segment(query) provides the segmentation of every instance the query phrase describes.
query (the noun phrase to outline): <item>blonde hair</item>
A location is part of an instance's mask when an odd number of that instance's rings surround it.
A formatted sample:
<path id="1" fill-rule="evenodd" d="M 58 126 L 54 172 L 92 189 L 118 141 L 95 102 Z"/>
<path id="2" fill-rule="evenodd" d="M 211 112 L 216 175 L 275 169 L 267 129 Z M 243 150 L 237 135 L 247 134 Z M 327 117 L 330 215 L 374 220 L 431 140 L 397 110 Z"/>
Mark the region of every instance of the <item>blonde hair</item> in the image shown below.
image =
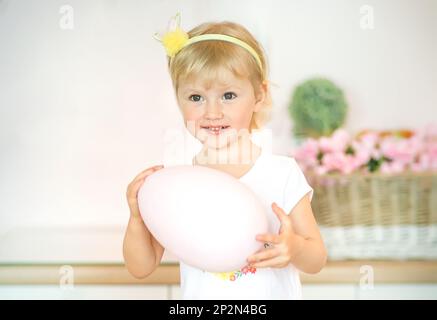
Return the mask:
<path id="1" fill-rule="evenodd" d="M 245 49 L 235 44 L 223 41 L 214 40 L 210 41 L 204 41 L 192 44 L 184 48 L 172 58 L 168 57 L 168 66 L 174 89 L 177 95 L 180 81 L 196 78 L 202 78 L 208 87 L 218 79 L 223 80 L 223 70 L 231 71 L 236 77 L 246 77 L 250 80 L 256 97 L 258 89 L 261 84 L 266 83 L 267 87 L 266 94 L 263 104 L 259 111 L 254 113 L 249 128 L 251 132 L 254 129 L 261 129 L 266 122 L 270 119 L 272 104 L 272 100 L 270 90 L 270 84 L 267 79 L 268 77 L 268 68 L 266 58 L 262 47 L 246 28 L 236 23 L 225 21 L 223 22 L 214 22 L 204 23 L 194 28 L 188 32 L 189 37 L 205 34 L 222 34 L 232 36 L 245 42 L 255 50 L 261 60 L 262 70 L 261 70 L 254 57 Z"/>

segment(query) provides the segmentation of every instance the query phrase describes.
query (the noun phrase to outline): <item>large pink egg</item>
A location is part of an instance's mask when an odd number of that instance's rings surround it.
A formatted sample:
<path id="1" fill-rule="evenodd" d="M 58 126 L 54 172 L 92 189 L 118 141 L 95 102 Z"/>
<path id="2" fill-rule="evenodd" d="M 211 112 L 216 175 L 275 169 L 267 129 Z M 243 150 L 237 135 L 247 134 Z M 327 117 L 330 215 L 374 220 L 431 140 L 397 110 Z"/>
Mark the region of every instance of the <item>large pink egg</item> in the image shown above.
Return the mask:
<path id="1" fill-rule="evenodd" d="M 260 249 L 263 245 L 255 239 L 256 235 L 268 232 L 268 224 L 265 209 L 253 191 L 231 175 L 217 170 L 205 167 L 184 165 L 164 168 L 147 177 L 138 194 L 139 209 L 143 219 L 149 230 L 162 245 L 182 261 L 192 266 L 211 272 L 225 272 L 237 270 L 248 264 L 246 258 Z"/>

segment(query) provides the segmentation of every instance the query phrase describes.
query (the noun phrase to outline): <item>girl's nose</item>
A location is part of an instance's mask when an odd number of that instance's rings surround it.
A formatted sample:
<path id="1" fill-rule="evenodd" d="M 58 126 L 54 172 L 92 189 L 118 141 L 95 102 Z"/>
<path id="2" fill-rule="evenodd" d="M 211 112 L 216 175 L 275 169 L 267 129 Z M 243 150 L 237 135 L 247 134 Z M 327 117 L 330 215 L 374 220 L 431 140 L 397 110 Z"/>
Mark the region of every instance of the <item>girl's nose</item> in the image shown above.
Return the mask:
<path id="1" fill-rule="evenodd" d="M 205 118 L 210 119 L 219 119 L 223 118 L 223 115 L 220 103 L 212 102 L 211 103 L 207 103 L 207 105 L 205 111 Z"/>

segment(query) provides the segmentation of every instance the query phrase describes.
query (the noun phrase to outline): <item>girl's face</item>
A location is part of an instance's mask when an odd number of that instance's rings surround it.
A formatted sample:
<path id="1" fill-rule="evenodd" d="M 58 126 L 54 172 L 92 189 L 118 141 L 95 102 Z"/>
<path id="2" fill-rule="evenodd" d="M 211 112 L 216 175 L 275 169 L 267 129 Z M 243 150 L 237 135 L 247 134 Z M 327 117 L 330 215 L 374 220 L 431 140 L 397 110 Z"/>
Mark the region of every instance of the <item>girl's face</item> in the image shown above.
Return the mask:
<path id="1" fill-rule="evenodd" d="M 241 135 L 249 132 L 249 128 L 253 114 L 259 111 L 265 98 L 266 87 L 261 85 L 256 95 L 253 87 L 249 79 L 245 78 L 237 78 L 230 72 L 226 72 L 226 83 L 213 83 L 208 89 L 199 81 L 181 81 L 178 89 L 177 96 L 178 101 L 184 120 L 186 126 L 190 133 L 195 137 L 203 144 L 209 148 L 220 149 L 232 143 Z"/>

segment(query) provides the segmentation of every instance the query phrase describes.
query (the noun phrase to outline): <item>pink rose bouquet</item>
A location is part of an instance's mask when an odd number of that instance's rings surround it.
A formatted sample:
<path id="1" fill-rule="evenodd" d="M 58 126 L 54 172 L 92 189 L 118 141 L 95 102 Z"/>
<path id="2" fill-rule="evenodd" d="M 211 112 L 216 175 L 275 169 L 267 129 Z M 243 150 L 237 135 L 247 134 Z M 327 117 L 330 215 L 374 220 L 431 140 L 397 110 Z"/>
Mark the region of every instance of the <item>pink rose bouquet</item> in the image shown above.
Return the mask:
<path id="1" fill-rule="evenodd" d="M 291 153 L 304 171 L 313 172 L 320 175 L 330 173 L 350 174 L 356 172 L 380 172 L 388 174 L 392 174 L 409 171 L 416 172 L 437 171 L 437 125 L 429 125 L 424 128 L 416 131 L 401 130 L 397 131 L 364 131 L 353 137 L 345 129 L 338 129 L 330 137 L 322 137 L 318 139 L 309 138 Z"/>

